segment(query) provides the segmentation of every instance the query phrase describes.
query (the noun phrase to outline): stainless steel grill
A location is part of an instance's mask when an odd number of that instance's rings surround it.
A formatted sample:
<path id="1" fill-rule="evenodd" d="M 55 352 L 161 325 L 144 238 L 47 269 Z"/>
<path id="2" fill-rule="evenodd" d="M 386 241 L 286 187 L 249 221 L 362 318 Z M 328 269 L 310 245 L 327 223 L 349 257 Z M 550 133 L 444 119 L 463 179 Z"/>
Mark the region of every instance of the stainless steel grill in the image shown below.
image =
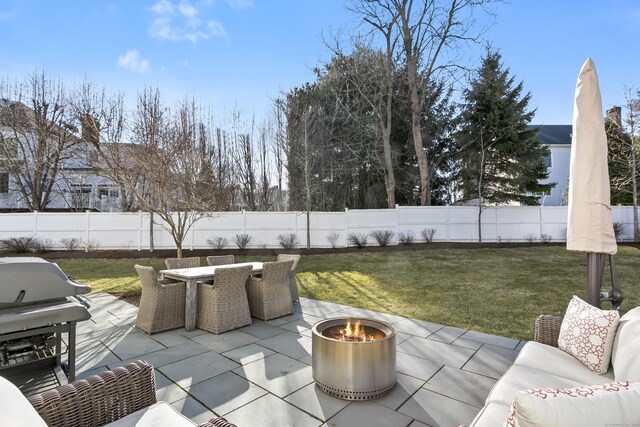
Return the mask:
<path id="1" fill-rule="evenodd" d="M 59 369 L 62 365 L 62 355 L 67 352 L 66 380 L 71 381 L 75 380 L 75 359 L 76 323 L 91 318 L 87 309 L 88 303 L 78 295 L 90 292 L 91 287 L 79 284 L 65 275 L 57 265 L 37 257 L 22 257 L 8 258 L 0 258 L 0 375 L 12 378 L 24 378 L 25 374 L 41 368 Z M 62 335 L 68 333 L 66 349 L 63 350 Z"/>
<path id="2" fill-rule="evenodd" d="M 377 398 L 382 396 L 392 389 L 396 382 L 396 331 L 392 326 L 384 322 L 371 319 L 354 319 L 360 321 L 363 326 L 375 328 L 385 334 L 381 340 L 361 342 L 341 341 L 327 337 L 322 333 L 326 330 L 341 325 L 345 325 L 350 318 L 333 318 L 317 322 L 312 329 L 312 367 L 313 377 L 320 389 L 333 396 L 348 400 L 365 400 Z"/>

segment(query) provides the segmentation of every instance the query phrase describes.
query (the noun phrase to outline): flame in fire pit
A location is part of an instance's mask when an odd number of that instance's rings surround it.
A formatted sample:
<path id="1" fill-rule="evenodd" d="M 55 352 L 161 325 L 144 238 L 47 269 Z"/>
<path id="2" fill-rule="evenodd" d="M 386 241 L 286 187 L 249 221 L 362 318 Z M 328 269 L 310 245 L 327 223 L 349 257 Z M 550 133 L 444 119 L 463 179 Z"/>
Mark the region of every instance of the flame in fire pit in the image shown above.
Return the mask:
<path id="1" fill-rule="evenodd" d="M 341 341 L 358 342 L 376 341 L 377 340 L 384 339 L 385 335 L 383 332 L 376 328 L 363 326 L 359 320 L 353 322 L 349 319 L 344 327 L 338 326 L 329 328 L 322 333 L 324 335 L 330 338 Z"/>

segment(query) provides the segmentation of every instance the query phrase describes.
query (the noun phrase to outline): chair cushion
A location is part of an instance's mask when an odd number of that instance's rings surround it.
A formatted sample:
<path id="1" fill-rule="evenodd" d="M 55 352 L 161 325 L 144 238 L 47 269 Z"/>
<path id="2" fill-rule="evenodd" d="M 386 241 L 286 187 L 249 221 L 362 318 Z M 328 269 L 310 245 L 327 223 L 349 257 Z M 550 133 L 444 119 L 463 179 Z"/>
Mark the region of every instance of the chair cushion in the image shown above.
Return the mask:
<path id="1" fill-rule="evenodd" d="M 135 412 L 107 425 L 111 427 L 144 427 L 148 426 L 159 427 L 193 427 L 195 424 L 174 409 L 172 406 L 165 402 L 160 402 Z"/>
<path id="2" fill-rule="evenodd" d="M 0 377 L 0 425 L 4 426 L 21 427 L 46 427 L 46 423 L 40 416 L 27 399 L 17 387 L 5 378 Z"/>
<path id="3" fill-rule="evenodd" d="M 614 342 L 611 361 L 615 374 L 616 381 L 640 381 L 640 364 L 638 361 L 638 355 L 640 355 L 640 307 L 636 307 L 621 317 L 616 334 Z"/>
<path id="4" fill-rule="evenodd" d="M 572 427 L 618 425 L 632 425 L 640 419 L 640 383 L 622 382 L 564 389 L 550 388 L 521 391 L 517 393 L 506 421 L 506 427 Z"/>
<path id="5" fill-rule="evenodd" d="M 595 384 L 602 381 L 611 381 L 614 379 L 613 370 L 610 370 L 602 376 L 588 369 L 579 361 L 571 355 L 555 347 L 532 341 L 525 344 L 513 364 L 528 367 L 587 384 Z"/>
<path id="6" fill-rule="evenodd" d="M 575 357 L 591 370 L 599 374 L 605 374 L 608 369 L 617 326 L 619 321 L 619 313 L 615 310 L 602 310 L 587 303 L 574 295 L 568 306 L 566 313 L 562 322 L 558 339 L 558 347 Z"/>
<path id="7" fill-rule="evenodd" d="M 595 382 L 589 382 L 561 377 L 555 374 L 519 365 L 512 365 L 499 381 L 495 384 L 488 397 L 486 403 L 497 403 L 509 406 L 513 401 L 517 392 L 523 390 L 551 387 L 556 388 L 567 388 L 578 387 L 587 384 L 600 384 L 612 381 L 609 377 L 594 374 L 584 367 L 584 371 L 590 375 L 587 379 L 595 379 Z"/>

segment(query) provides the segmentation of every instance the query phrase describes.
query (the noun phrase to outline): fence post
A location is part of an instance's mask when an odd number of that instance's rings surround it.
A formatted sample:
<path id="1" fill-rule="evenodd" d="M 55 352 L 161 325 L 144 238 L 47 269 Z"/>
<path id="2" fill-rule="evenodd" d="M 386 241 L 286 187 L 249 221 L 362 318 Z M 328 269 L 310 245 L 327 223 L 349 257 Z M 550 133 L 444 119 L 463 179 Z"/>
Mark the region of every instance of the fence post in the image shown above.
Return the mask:
<path id="1" fill-rule="evenodd" d="M 540 205 L 538 206 L 539 210 L 539 221 L 540 237 L 542 241 L 543 231 L 543 222 L 542 209 L 542 205 Z"/>
<path id="2" fill-rule="evenodd" d="M 34 231 L 33 233 L 34 239 L 37 239 L 38 231 L 38 211 L 33 211 L 34 219 Z"/>
<path id="3" fill-rule="evenodd" d="M 447 208 L 446 211 L 446 241 L 449 242 L 450 242 L 450 211 L 450 205 L 447 205 L 446 208 Z"/>
<path id="4" fill-rule="evenodd" d="M 87 210 L 86 211 L 86 231 L 85 236 L 86 240 L 85 241 L 85 252 L 89 252 L 90 238 L 90 217 L 91 211 Z"/>
<path id="5" fill-rule="evenodd" d="M 141 211 L 139 211 L 139 216 L 140 220 L 139 223 L 138 238 L 139 236 L 138 243 L 138 251 L 141 251 L 142 249 L 142 242 L 143 222 L 143 212 Z"/>
<path id="6" fill-rule="evenodd" d="M 496 207 L 496 242 L 500 244 L 501 239 L 500 235 L 501 229 L 500 207 L 498 204 Z"/>
<path id="7" fill-rule="evenodd" d="M 396 215 L 396 223 L 395 232 L 396 240 L 396 244 L 398 244 L 398 236 L 400 225 L 400 214 L 399 205 L 397 204 L 395 205 Z"/>
<path id="8" fill-rule="evenodd" d="M 346 207 L 345 208 L 345 247 L 348 247 L 348 243 L 349 227 L 349 217 L 348 212 L 350 210 Z"/>
<path id="9" fill-rule="evenodd" d="M 190 230 L 191 234 L 191 248 L 192 252 L 194 250 L 195 232 L 195 224 L 194 222 L 191 226 Z"/>
<path id="10" fill-rule="evenodd" d="M 242 230 L 242 234 L 247 234 L 246 229 L 246 212 L 244 208 L 242 210 L 243 221 Z"/>

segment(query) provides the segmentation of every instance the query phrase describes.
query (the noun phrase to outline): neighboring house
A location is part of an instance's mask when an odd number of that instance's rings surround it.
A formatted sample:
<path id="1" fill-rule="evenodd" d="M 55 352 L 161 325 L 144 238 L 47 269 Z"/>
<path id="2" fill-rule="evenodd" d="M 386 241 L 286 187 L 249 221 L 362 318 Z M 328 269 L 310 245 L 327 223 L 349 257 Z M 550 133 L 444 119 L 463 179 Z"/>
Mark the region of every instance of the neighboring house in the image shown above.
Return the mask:
<path id="1" fill-rule="evenodd" d="M 49 204 L 46 209 L 55 210 L 81 210 L 120 211 L 121 207 L 119 189 L 108 178 L 99 175 L 91 165 L 91 158 L 95 159 L 94 148 L 87 144 L 81 142 L 68 149 L 61 162 L 59 172 L 55 180 Z M 2 160 L 0 157 L 0 211 L 17 211 L 26 210 L 27 206 L 20 193 L 15 187 L 15 183 L 9 173 L 2 169 Z M 0 124 L 0 131 L 6 138 L 11 138 L 11 129 Z M 16 104 L 14 102 L 0 99 L 0 109 Z M 81 136 L 73 136 L 81 141 Z"/>
<path id="2" fill-rule="evenodd" d="M 568 184 L 572 133 L 572 125 L 531 125 L 539 130 L 537 135 L 539 143 L 548 146 L 551 155 L 544 160 L 548 168 L 549 174 L 548 178 L 543 181 L 543 183 L 556 183 L 555 187 L 551 189 L 549 193 L 541 195 L 539 201 L 541 205 L 550 206 L 558 206 L 566 204 L 566 192 Z"/>

